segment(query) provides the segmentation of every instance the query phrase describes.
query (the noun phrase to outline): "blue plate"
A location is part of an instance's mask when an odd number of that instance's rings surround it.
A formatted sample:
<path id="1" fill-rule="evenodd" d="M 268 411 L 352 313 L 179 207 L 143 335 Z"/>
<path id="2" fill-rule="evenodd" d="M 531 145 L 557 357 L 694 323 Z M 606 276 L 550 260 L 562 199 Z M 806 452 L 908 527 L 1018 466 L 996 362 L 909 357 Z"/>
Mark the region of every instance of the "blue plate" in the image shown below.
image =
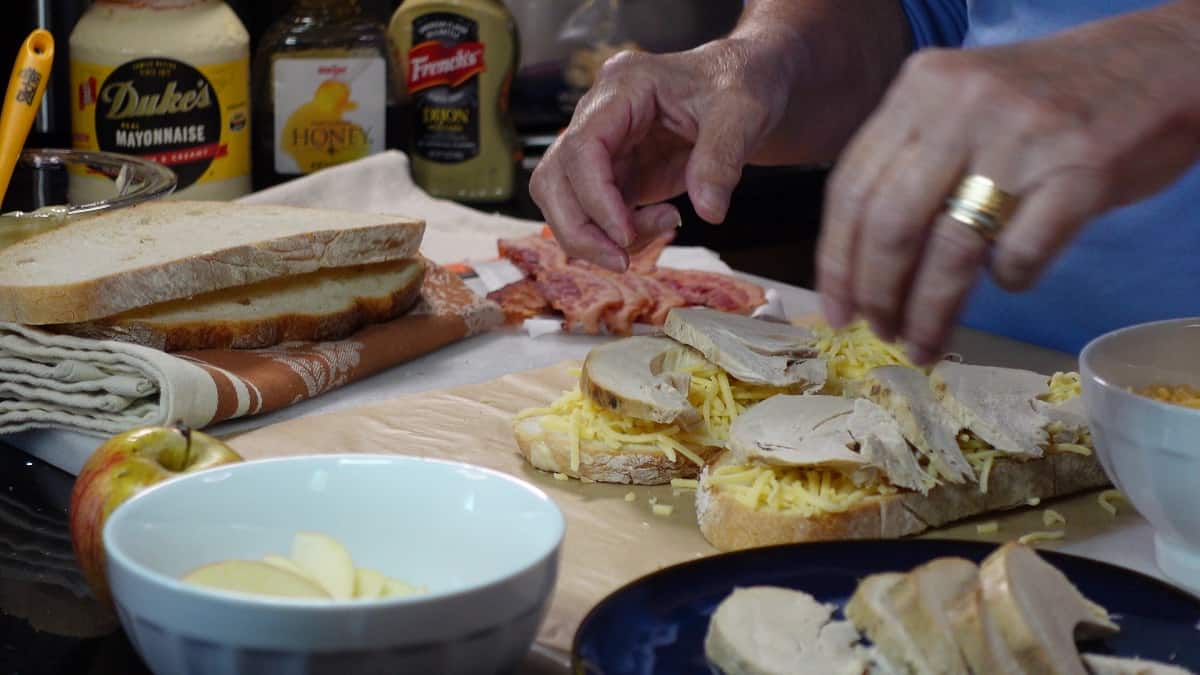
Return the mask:
<path id="1" fill-rule="evenodd" d="M 710 616 L 717 605 L 737 586 L 774 585 L 806 591 L 821 601 L 843 605 L 863 576 L 886 571 L 905 571 L 940 556 L 959 556 L 979 562 L 994 550 L 996 545 L 943 540 L 897 540 L 814 543 L 754 549 L 714 556 L 660 570 L 631 583 L 602 600 L 587 616 L 576 633 L 572 652 L 573 672 L 582 675 L 714 674 L 704 655 L 703 642 Z M 1106 607 L 1116 618 L 1122 630 L 1116 637 L 1080 645 L 1085 651 L 1166 661 L 1200 670 L 1200 600 L 1155 579 L 1126 569 L 1060 553 L 1040 551 L 1042 557 L 1059 568 L 1088 598 Z"/>

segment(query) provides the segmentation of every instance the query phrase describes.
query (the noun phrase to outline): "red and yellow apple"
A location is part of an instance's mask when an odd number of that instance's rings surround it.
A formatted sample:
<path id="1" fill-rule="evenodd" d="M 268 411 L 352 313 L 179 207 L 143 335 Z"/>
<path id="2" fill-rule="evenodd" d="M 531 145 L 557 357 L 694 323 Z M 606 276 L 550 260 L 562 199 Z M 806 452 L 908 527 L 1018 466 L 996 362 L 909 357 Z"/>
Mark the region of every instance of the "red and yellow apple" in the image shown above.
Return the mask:
<path id="1" fill-rule="evenodd" d="M 69 516 L 72 543 L 77 560 L 94 595 L 104 605 L 111 606 L 102 533 L 107 518 L 120 505 L 133 496 L 151 486 L 174 477 L 240 461 L 242 457 L 222 441 L 212 436 L 178 425 L 174 426 L 151 426 L 128 431 L 110 438 L 93 452 L 78 475 L 72 491 Z"/>

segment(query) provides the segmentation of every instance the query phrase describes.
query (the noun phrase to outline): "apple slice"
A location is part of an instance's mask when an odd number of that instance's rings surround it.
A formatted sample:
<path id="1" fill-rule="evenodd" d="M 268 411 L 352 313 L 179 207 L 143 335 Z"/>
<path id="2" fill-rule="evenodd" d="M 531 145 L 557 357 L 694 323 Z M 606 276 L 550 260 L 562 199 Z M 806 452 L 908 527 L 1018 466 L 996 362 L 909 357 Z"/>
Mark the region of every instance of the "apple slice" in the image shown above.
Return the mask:
<path id="1" fill-rule="evenodd" d="M 384 590 L 389 579 L 382 573 L 373 569 L 360 567 L 355 570 L 355 587 L 354 598 L 359 599 L 376 599 L 384 596 Z"/>
<path id="2" fill-rule="evenodd" d="M 336 600 L 348 600 L 354 597 L 356 574 L 352 559 L 346 548 L 335 539 L 325 534 L 313 532 L 300 532 L 294 536 L 291 559 L 297 565 L 319 584 Z"/>
<path id="3" fill-rule="evenodd" d="M 202 587 L 260 595 L 284 597 L 330 599 L 330 594 L 314 581 L 263 562 L 246 560 L 228 560 L 203 566 L 184 576 L 182 580 L 187 583 Z"/>
<path id="4" fill-rule="evenodd" d="M 268 555 L 263 557 L 262 562 L 285 571 L 305 578 L 314 582 L 318 582 L 310 574 L 298 565 L 292 559 L 279 555 Z"/>

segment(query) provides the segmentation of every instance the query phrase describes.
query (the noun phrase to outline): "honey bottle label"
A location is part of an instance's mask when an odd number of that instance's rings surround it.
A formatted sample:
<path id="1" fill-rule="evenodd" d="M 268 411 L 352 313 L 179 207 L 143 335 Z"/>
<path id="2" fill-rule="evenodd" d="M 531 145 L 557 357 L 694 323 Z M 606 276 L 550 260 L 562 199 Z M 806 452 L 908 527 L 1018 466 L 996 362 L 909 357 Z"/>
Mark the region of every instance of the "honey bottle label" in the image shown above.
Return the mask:
<path id="1" fill-rule="evenodd" d="M 384 150 L 386 137 L 385 118 L 387 83 L 386 63 L 382 57 L 354 58 L 290 58 L 282 55 L 274 60 L 272 66 L 272 90 L 275 124 L 275 172 L 287 175 L 306 174 L 331 166 L 362 158 Z"/>
<path id="2" fill-rule="evenodd" d="M 452 12 L 432 12 L 416 17 L 412 23 L 412 46 L 407 56 L 407 90 L 412 101 L 413 127 L 414 131 L 413 150 L 419 156 L 432 161 L 457 164 L 480 155 L 480 75 L 485 69 L 484 46 L 479 37 L 478 25 L 474 20 Z"/>

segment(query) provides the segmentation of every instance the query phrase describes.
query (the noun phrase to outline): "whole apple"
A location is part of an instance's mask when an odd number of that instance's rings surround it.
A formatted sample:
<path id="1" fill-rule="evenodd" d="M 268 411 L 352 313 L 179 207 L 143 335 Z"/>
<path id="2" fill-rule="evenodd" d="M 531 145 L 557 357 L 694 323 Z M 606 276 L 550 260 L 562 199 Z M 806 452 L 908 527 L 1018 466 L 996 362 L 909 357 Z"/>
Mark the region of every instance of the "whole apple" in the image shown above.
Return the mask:
<path id="1" fill-rule="evenodd" d="M 78 563 L 97 600 L 104 605 L 112 607 L 106 573 L 106 563 L 102 535 L 105 522 L 114 509 L 131 497 L 151 486 L 173 477 L 239 461 L 243 458 L 221 440 L 181 425 L 171 426 L 152 426 L 131 430 L 112 437 L 95 450 L 84 465 L 75 482 L 71 496 L 69 517 L 72 543 Z"/>

